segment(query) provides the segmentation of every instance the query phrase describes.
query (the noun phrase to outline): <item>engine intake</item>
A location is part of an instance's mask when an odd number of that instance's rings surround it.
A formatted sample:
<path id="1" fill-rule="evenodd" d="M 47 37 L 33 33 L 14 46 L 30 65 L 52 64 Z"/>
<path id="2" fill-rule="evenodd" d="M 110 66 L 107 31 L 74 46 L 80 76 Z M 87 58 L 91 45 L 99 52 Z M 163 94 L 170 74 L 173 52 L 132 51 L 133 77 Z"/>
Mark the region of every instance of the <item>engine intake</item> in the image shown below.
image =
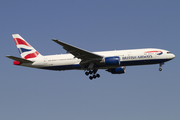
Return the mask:
<path id="1" fill-rule="evenodd" d="M 104 61 L 106 65 L 120 65 L 120 57 L 116 56 L 114 57 L 106 57 L 104 60 Z"/>
<path id="2" fill-rule="evenodd" d="M 108 69 L 105 71 L 111 72 L 113 74 L 121 74 L 125 73 L 125 67 L 123 66 L 121 67 L 120 67 Z"/>

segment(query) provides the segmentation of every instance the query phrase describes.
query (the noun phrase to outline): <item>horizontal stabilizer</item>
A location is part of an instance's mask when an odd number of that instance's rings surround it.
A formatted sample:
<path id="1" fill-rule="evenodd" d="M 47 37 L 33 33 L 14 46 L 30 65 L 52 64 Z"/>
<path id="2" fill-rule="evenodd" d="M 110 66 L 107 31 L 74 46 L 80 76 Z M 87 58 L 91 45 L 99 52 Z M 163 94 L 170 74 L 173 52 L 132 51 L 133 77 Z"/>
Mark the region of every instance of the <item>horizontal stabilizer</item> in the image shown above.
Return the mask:
<path id="1" fill-rule="evenodd" d="M 16 57 L 12 56 L 5 56 L 13 60 L 18 61 L 24 63 L 33 63 L 33 61 L 28 60 Z"/>

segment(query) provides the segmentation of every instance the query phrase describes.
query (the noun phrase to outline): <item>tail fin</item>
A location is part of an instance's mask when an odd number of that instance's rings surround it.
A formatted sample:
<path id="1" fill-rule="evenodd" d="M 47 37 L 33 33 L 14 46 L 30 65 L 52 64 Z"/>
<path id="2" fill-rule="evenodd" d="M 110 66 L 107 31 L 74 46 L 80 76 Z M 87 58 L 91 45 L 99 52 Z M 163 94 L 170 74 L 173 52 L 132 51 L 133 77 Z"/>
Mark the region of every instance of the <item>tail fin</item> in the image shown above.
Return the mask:
<path id="1" fill-rule="evenodd" d="M 39 56 L 41 56 L 41 54 L 37 51 L 26 41 L 25 42 L 25 38 L 24 40 L 19 34 L 12 34 L 12 36 L 20 53 L 22 58 L 27 59 L 35 58 Z"/>

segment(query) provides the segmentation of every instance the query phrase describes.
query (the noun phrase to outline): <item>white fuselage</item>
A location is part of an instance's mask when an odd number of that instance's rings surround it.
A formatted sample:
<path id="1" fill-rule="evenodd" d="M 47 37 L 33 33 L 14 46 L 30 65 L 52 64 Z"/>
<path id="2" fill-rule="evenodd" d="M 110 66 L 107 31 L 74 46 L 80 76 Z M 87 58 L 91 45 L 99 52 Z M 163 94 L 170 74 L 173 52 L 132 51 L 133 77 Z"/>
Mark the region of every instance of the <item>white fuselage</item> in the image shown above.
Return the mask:
<path id="1" fill-rule="evenodd" d="M 175 56 L 175 55 L 166 50 L 160 49 L 151 48 L 148 48 L 144 49 L 139 49 L 121 50 L 110 51 L 96 52 L 92 52 L 98 55 L 104 56 L 104 58 L 108 57 L 112 57 L 117 56 L 120 58 L 120 64 L 116 66 L 108 66 L 104 64 L 96 65 L 93 67 L 96 69 L 104 69 L 113 68 L 121 66 L 143 65 L 152 64 L 157 64 L 165 62 L 170 60 L 174 58 Z M 29 59 L 35 62 L 31 63 L 23 63 L 20 65 L 24 66 L 38 68 L 42 69 L 57 70 L 62 70 L 81 69 L 87 69 L 88 65 L 83 67 L 79 64 L 81 63 L 81 59 L 76 58 L 71 54 L 59 54 L 61 55 L 56 55 L 40 56 L 35 59 Z"/>

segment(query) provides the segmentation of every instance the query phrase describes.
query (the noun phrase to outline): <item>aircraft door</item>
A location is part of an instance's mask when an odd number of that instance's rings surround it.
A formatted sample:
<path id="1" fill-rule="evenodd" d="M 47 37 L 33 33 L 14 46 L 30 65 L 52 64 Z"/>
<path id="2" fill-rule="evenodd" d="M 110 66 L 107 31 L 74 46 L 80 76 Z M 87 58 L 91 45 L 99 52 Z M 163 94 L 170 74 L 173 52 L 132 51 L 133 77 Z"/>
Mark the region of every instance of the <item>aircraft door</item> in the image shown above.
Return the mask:
<path id="1" fill-rule="evenodd" d="M 44 58 L 44 65 L 48 65 L 48 59 L 46 58 Z"/>

